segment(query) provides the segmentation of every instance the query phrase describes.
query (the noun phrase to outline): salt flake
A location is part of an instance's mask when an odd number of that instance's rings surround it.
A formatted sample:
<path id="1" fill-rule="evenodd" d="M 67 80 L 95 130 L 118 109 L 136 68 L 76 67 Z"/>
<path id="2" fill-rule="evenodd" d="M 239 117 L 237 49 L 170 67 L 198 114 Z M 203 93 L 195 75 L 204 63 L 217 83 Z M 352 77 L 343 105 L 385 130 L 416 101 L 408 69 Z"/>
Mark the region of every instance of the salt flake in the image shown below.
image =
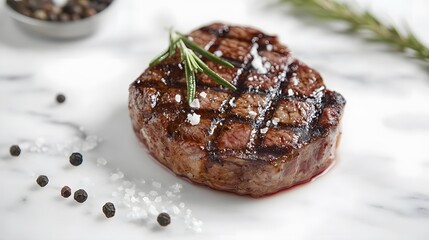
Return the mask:
<path id="1" fill-rule="evenodd" d="M 265 74 L 268 72 L 266 68 L 264 66 L 263 62 L 263 58 L 259 55 L 257 50 L 258 48 L 258 44 L 256 44 L 251 48 L 250 52 L 253 57 L 252 63 L 251 63 L 253 68 L 256 69 L 258 74 Z"/>
<path id="2" fill-rule="evenodd" d="M 175 101 L 179 103 L 181 102 L 181 95 L 180 94 L 176 94 L 175 97 Z"/>
<path id="3" fill-rule="evenodd" d="M 273 124 L 276 125 L 279 123 L 280 119 L 278 118 L 273 118 L 272 121 Z"/>
<path id="4" fill-rule="evenodd" d="M 202 98 L 206 98 L 207 94 L 208 93 L 202 92 L 199 94 Z"/>
<path id="5" fill-rule="evenodd" d="M 103 158 L 98 158 L 97 161 L 97 166 L 105 166 L 107 164 L 107 160 Z"/>
<path id="6" fill-rule="evenodd" d="M 154 182 L 156 181 L 152 182 L 152 186 L 156 188 L 161 188 L 162 186 L 162 184 L 158 182 Z"/>
<path id="7" fill-rule="evenodd" d="M 200 107 L 200 103 L 198 99 L 195 99 L 191 102 L 190 107 L 193 108 L 199 109 Z"/>
<path id="8" fill-rule="evenodd" d="M 214 56 L 215 55 L 219 57 L 221 57 L 223 54 L 223 52 L 219 50 L 218 50 L 214 52 Z"/>
<path id="9" fill-rule="evenodd" d="M 254 111 L 249 111 L 249 115 L 250 117 L 254 117 L 258 114 Z"/>
<path id="10" fill-rule="evenodd" d="M 230 99 L 229 104 L 231 107 L 235 107 L 235 103 L 234 100 L 235 102 L 235 97 L 234 97 Z"/>
<path id="11" fill-rule="evenodd" d="M 196 125 L 200 123 L 200 118 L 201 116 L 195 113 L 191 113 L 193 114 L 187 114 L 187 122 L 188 120 L 191 125 Z"/>
<path id="12" fill-rule="evenodd" d="M 157 99 L 159 95 L 159 92 L 154 95 L 152 95 L 150 96 L 151 102 L 151 108 L 154 108 L 155 107 L 157 103 Z"/>

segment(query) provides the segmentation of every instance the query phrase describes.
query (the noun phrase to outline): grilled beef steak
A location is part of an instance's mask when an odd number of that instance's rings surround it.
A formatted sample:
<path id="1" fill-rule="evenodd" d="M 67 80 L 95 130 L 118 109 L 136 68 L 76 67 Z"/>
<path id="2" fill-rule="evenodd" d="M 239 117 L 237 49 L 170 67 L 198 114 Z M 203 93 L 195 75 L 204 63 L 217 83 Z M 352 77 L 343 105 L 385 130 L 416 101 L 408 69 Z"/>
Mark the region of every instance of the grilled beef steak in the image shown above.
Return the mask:
<path id="1" fill-rule="evenodd" d="M 344 98 L 338 93 L 327 90 L 319 73 L 293 57 L 288 48 L 278 42 L 277 37 L 267 35 L 253 28 L 233 26 L 217 23 L 196 30 L 190 34 L 193 41 L 228 60 L 234 64 L 235 68 L 227 68 L 203 59 L 216 72 L 238 88 L 235 92 L 220 86 L 204 74 L 197 74 L 197 96 L 199 103 L 190 108 L 186 98 L 186 83 L 179 53 L 148 69 L 130 86 L 129 107 L 133 127 L 137 135 L 157 160 L 178 175 L 188 178 L 192 181 L 220 190 L 259 197 L 308 181 L 328 168 L 333 162 L 340 135 L 340 121 L 345 103 Z"/>

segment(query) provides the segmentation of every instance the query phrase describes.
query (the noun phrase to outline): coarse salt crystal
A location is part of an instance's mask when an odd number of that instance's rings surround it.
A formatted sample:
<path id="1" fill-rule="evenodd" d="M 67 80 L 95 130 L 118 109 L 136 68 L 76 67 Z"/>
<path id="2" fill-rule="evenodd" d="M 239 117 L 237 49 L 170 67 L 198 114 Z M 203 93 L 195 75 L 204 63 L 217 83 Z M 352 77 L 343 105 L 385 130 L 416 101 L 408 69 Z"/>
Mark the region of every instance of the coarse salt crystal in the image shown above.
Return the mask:
<path id="1" fill-rule="evenodd" d="M 152 186 L 156 188 L 161 188 L 162 186 L 162 184 L 158 182 L 152 182 Z"/>
<path id="2" fill-rule="evenodd" d="M 136 212 L 132 211 L 130 212 L 125 216 L 129 219 L 134 220 L 140 219 L 140 215 Z"/>
<path id="3" fill-rule="evenodd" d="M 231 107 L 235 107 L 235 102 L 234 104 L 235 98 L 234 96 L 232 99 L 230 99 L 229 103 Z"/>
<path id="4" fill-rule="evenodd" d="M 187 114 L 187 122 L 188 120 L 191 125 L 196 125 L 200 123 L 200 118 L 201 116 L 195 113 L 191 113 L 193 114 Z"/>
<path id="5" fill-rule="evenodd" d="M 174 214 L 178 215 L 180 213 L 180 209 L 176 206 L 173 206 L 172 210 Z"/>
<path id="6" fill-rule="evenodd" d="M 151 108 L 154 108 L 156 106 L 157 102 L 157 98 L 159 94 L 158 92 L 156 95 L 152 95 L 150 96 L 151 102 Z"/>
<path id="7" fill-rule="evenodd" d="M 203 224 L 202 221 L 195 218 L 192 218 L 192 224 L 195 226 L 201 226 Z"/>
<path id="8" fill-rule="evenodd" d="M 107 164 L 107 160 L 103 158 L 98 158 L 97 161 L 97 166 L 103 166 Z"/>
<path id="9" fill-rule="evenodd" d="M 126 194 L 130 195 L 134 195 L 135 193 L 135 189 L 133 188 L 126 188 L 125 191 Z"/>
<path id="10" fill-rule="evenodd" d="M 273 124 L 276 125 L 279 123 L 280 119 L 278 118 L 273 118 L 272 121 Z"/>
<path id="11" fill-rule="evenodd" d="M 202 92 L 199 94 L 202 98 L 206 98 L 207 94 L 208 93 Z"/>
<path id="12" fill-rule="evenodd" d="M 254 117 L 258 114 L 254 111 L 249 111 L 249 115 L 250 117 Z"/>
<path id="13" fill-rule="evenodd" d="M 167 197 L 172 197 L 175 195 L 170 191 L 166 191 L 166 193 L 165 193 Z"/>
<path id="14" fill-rule="evenodd" d="M 116 181 L 123 178 L 123 176 L 124 176 L 122 172 L 119 172 L 111 174 L 110 179 L 112 181 Z"/>
<path id="15" fill-rule="evenodd" d="M 293 96 L 294 94 L 293 90 L 292 89 L 288 89 L 288 96 Z"/>
<path id="16" fill-rule="evenodd" d="M 154 205 L 150 205 L 148 211 L 150 214 L 154 215 L 158 215 L 158 212 L 155 206 Z"/>
<path id="17" fill-rule="evenodd" d="M 264 69 L 269 69 L 271 67 L 271 63 L 269 62 L 265 62 L 264 67 L 266 68 Z"/>
<path id="18" fill-rule="evenodd" d="M 268 51 L 272 51 L 273 49 L 273 45 L 270 44 L 266 45 L 267 52 Z"/>
<path id="19" fill-rule="evenodd" d="M 171 186 L 170 187 L 173 191 L 173 192 L 177 193 L 180 192 L 183 186 L 179 183 L 176 183 Z"/>
<path id="20" fill-rule="evenodd" d="M 298 74 L 294 73 L 293 72 L 291 80 L 293 84 L 294 85 L 298 85 L 299 81 L 298 77 L 297 79 L 297 75 Z"/>
<path id="21" fill-rule="evenodd" d="M 181 95 L 180 94 L 176 94 L 175 97 L 175 101 L 179 103 L 181 102 Z"/>
<path id="22" fill-rule="evenodd" d="M 251 48 L 250 52 L 253 57 L 252 63 L 251 63 L 253 68 L 256 69 L 258 74 L 265 74 L 268 72 L 266 68 L 264 68 L 263 59 L 258 53 L 258 44 L 256 44 Z"/>
<path id="23" fill-rule="evenodd" d="M 263 134 L 267 133 L 268 131 L 268 127 L 266 127 L 262 129 L 259 131 Z"/>
<path id="24" fill-rule="evenodd" d="M 219 57 L 221 57 L 223 54 L 223 52 L 219 50 L 217 50 L 214 52 L 214 56 L 215 55 Z"/>
<path id="25" fill-rule="evenodd" d="M 200 107 L 200 103 L 198 99 L 195 99 L 191 102 L 190 107 L 193 108 L 199 109 Z"/>

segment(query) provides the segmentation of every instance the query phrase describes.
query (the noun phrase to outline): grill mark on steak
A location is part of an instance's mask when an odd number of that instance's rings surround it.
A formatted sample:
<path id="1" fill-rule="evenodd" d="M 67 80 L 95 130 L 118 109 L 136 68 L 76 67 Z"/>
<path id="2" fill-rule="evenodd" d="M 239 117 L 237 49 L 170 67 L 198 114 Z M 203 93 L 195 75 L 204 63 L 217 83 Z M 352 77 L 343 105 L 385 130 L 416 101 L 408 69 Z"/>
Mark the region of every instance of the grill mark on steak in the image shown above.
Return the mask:
<path id="1" fill-rule="evenodd" d="M 181 68 L 179 53 L 145 72 L 160 72 L 167 75 L 160 77 L 166 81 L 155 81 L 144 74 L 139 78 L 146 81 L 136 81 L 139 88 L 156 88 L 160 96 L 174 89 L 181 91 L 182 98 L 180 104 L 170 101 L 158 103 L 150 110 L 155 113 L 173 112 L 177 117 L 166 126 L 171 137 L 177 137 L 179 126 L 185 122 L 188 113 L 194 112 L 205 118 L 212 119 L 209 129 L 209 137 L 205 147 L 209 155 L 209 160 L 220 163 L 219 153 L 243 153 L 247 159 L 258 160 L 258 153 L 268 153 L 279 155 L 289 151 L 292 147 L 284 147 L 284 148 L 264 146 L 263 142 L 268 132 L 261 133 L 261 129 L 268 128 L 268 130 L 287 130 L 297 134 L 299 138 L 298 144 L 304 144 L 313 137 L 321 135 L 325 132 L 318 126 L 312 126 L 321 119 L 322 111 L 326 105 L 324 96 L 305 95 L 305 85 L 289 86 L 297 71 L 309 68 L 291 57 L 287 48 L 278 43 L 277 38 L 263 34 L 256 30 L 246 35 L 246 31 L 242 31 L 235 27 L 231 27 L 221 24 L 215 24 L 196 31 L 189 35 L 198 43 L 206 43 L 203 47 L 213 52 L 218 51 L 225 42 L 232 40 L 236 43 L 241 42 L 250 42 L 250 48 L 257 46 L 258 56 L 262 53 L 271 54 L 274 60 L 281 61 L 283 58 L 286 62 L 281 65 L 275 65 L 269 74 L 278 80 L 268 89 L 261 90 L 248 87 L 248 77 L 255 72 L 252 66 L 253 57 L 250 51 L 239 60 L 226 56 L 221 56 L 232 62 L 236 69 L 236 75 L 231 80 L 238 90 L 232 92 L 218 85 L 212 86 L 207 83 L 201 83 L 201 78 L 197 78 L 197 91 L 213 90 L 219 92 L 228 94 L 220 108 L 216 110 L 208 109 L 194 109 L 190 108 L 185 98 L 186 94 L 186 84 L 184 80 L 184 74 Z M 273 118 L 282 101 L 294 101 L 311 103 L 316 110 L 309 121 L 302 126 L 294 126 L 294 124 L 280 122 L 275 125 L 266 123 Z M 252 131 L 249 139 L 246 139 L 246 147 L 239 150 L 219 149 L 219 139 L 224 130 L 229 130 L 224 126 L 230 123 L 237 123 L 251 126 Z M 231 113 L 236 109 L 229 101 L 236 101 L 246 94 L 264 97 L 266 105 L 257 110 L 257 120 Z M 289 96 L 285 93 L 288 87 L 296 89 L 296 94 Z M 202 40 L 198 39 L 198 34 L 211 34 Z M 185 136 L 180 136 L 184 141 L 193 140 Z M 271 51 L 267 53 L 268 46 L 272 47 Z M 330 113 L 326 113 L 328 119 Z M 317 72 L 315 76 L 320 77 Z M 231 29 L 235 30 L 231 34 Z M 208 60 L 202 58 L 204 62 Z"/>
<path id="2" fill-rule="evenodd" d="M 248 74 L 246 70 L 250 67 L 249 63 L 244 63 L 242 68 L 238 70 L 239 74 L 236 87 L 237 88 L 234 93 L 230 95 L 221 108 L 218 118 L 213 121 L 210 129 L 214 129 L 210 135 L 210 138 L 207 144 L 207 149 L 209 153 L 209 160 L 217 162 L 220 162 L 218 155 L 219 154 L 218 145 L 219 137 L 223 128 L 223 124 L 230 119 L 227 114 L 234 107 L 230 102 L 242 95 L 243 91 L 243 86 L 245 78 Z M 242 119 L 241 123 L 248 123 L 248 120 Z M 244 70 L 245 74 L 241 74 Z M 250 56 L 246 56 L 247 59 Z"/>
<path id="3" fill-rule="evenodd" d="M 284 76 L 287 71 L 287 67 L 277 76 L 278 80 L 273 93 L 267 95 L 259 92 L 255 94 L 266 95 L 266 106 L 261 110 L 257 112 L 258 116 L 257 121 L 249 121 L 248 119 L 237 116 L 229 115 L 224 115 L 229 111 L 235 108 L 230 104 L 225 104 L 219 117 L 212 122 L 211 129 L 214 129 L 207 145 L 207 149 L 209 153 L 209 160 L 219 162 L 219 148 L 218 148 L 220 133 L 225 129 L 221 124 L 228 122 L 236 122 L 246 124 L 250 124 L 252 128 L 249 141 L 246 145 L 246 153 L 251 155 L 253 159 L 257 159 L 255 148 L 254 146 L 259 144 L 262 140 L 262 135 L 260 131 L 262 125 L 266 123 L 266 118 L 270 113 L 270 108 L 274 109 L 277 107 L 272 107 L 272 99 L 274 99 L 276 105 L 281 92 L 280 86 L 284 81 Z M 236 86 L 237 90 L 227 99 L 227 103 L 240 97 L 245 93 L 255 93 L 249 90 L 245 84 L 246 78 L 250 73 L 249 71 L 253 58 L 250 51 L 243 58 L 243 64 L 241 64 L 241 70 L 246 74 L 242 74 L 240 80 Z M 240 31 L 240 33 L 230 34 L 229 29 L 219 34 L 220 36 L 225 35 L 229 35 L 230 38 L 238 40 L 246 40 L 252 42 L 251 48 L 257 47 L 258 54 L 260 49 L 266 50 L 269 43 L 269 41 L 261 44 L 260 40 L 264 38 L 269 38 L 269 36 L 263 34 L 256 30 L 251 37 L 247 32 L 247 37 L 244 31 Z M 213 52 L 218 51 L 220 49 L 219 45 L 222 39 L 218 37 L 210 49 Z M 233 62 L 235 66 L 239 66 L 239 62 L 227 56 L 222 56 L 231 62 Z M 234 28 L 238 30 L 242 28 Z"/>
<path id="4" fill-rule="evenodd" d="M 247 87 L 244 84 L 251 68 L 252 55 L 249 48 L 248 53 L 242 57 L 242 62 L 227 56 L 222 56 L 226 59 L 231 62 L 234 66 L 238 67 L 237 74 L 232 81 L 236 85 L 237 90 L 230 94 L 221 108 L 219 112 L 217 112 L 218 116 L 214 118 L 210 127 L 211 131 L 206 147 L 209 153 L 210 161 L 219 161 L 218 155 L 219 149 L 217 148 L 220 133 L 224 129 L 222 125 L 231 120 L 239 120 L 239 122 L 253 126 L 253 131 L 250 142 L 253 142 L 255 138 L 260 140 L 261 136 L 259 129 L 264 122 L 265 112 L 270 106 L 271 100 L 274 96 L 267 98 L 268 104 L 263 110 L 258 112 L 259 116 L 259 120 L 255 122 L 249 121 L 245 118 L 241 118 L 228 115 L 228 112 L 234 108 L 230 103 L 240 97 L 245 93 L 249 92 Z M 232 34 L 230 34 L 228 27 L 222 28 L 222 31 L 214 31 L 212 27 L 203 28 L 200 30 L 215 34 L 212 40 L 209 40 L 207 44 L 203 47 L 213 52 L 220 50 L 222 48 L 221 43 L 229 40 L 234 40 L 234 43 L 239 43 L 245 40 L 251 42 L 250 48 L 256 47 L 261 48 L 258 42 L 261 38 L 268 37 L 257 31 L 250 35 L 244 31 L 239 30 L 240 28 L 232 27 L 236 31 Z M 185 110 L 179 115 L 178 119 L 168 126 L 168 129 L 176 129 L 180 123 L 180 120 L 185 120 L 187 112 L 192 109 L 183 100 L 182 107 Z M 173 107 L 172 104 L 160 104 L 153 109 L 155 112 L 164 111 Z M 179 83 L 171 80 L 166 83 L 183 90 L 186 86 L 185 83 Z M 146 87 L 158 87 L 164 90 L 165 86 L 158 82 L 156 84 L 148 82 L 143 85 Z M 168 72 L 175 68 L 174 65 L 161 65 L 163 70 Z M 279 96 L 280 84 L 284 79 L 279 80 L 274 94 L 271 95 Z M 207 114 L 207 111 L 201 112 L 197 110 L 197 114 L 205 114 L 205 116 L 212 116 L 215 114 Z M 183 73 L 179 78 L 178 74 L 173 74 L 173 78 L 176 79 L 183 77 Z M 253 143 L 247 148 L 253 151 Z M 217 87 L 228 93 L 229 90 Z M 196 88 L 200 89 L 202 85 L 198 84 Z M 266 44 L 261 47 L 266 50 Z M 263 93 L 257 92 L 256 94 L 266 95 Z M 224 35 L 232 35 L 226 38 Z M 172 58 L 177 59 L 178 55 Z M 192 33 L 190 36 L 194 37 Z M 279 78 L 284 78 L 279 76 Z"/>

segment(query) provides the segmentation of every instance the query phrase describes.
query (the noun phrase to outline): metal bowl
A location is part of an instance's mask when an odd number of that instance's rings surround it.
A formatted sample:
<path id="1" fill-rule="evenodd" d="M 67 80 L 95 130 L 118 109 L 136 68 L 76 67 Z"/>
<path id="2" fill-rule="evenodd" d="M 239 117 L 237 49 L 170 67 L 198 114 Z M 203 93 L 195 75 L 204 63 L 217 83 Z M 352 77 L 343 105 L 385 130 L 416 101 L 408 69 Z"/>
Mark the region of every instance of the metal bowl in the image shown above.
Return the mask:
<path id="1" fill-rule="evenodd" d="M 7 3 L 5 8 L 11 18 L 13 18 L 19 27 L 23 29 L 28 32 L 47 37 L 57 39 L 72 39 L 85 37 L 95 33 L 104 20 L 108 15 L 112 7 L 116 1 L 115 0 L 102 11 L 90 17 L 74 21 L 64 22 L 57 22 L 51 21 L 41 20 L 26 16 L 18 12 L 11 7 Z"/>

